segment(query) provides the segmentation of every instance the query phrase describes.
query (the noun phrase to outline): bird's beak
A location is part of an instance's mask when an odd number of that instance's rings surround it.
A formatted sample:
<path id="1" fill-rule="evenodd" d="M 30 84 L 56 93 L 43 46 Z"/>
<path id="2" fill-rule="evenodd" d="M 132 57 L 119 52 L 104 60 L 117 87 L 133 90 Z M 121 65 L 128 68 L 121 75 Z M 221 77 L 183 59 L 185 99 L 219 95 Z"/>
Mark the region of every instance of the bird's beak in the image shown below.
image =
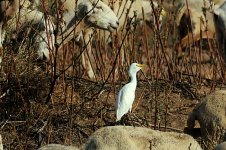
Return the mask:
<path id="1" fill-rule="evenodd" d="M 142 68 L 146 66 L 145 64 L 137 64 L 136 66 L 140 68 Z"/>

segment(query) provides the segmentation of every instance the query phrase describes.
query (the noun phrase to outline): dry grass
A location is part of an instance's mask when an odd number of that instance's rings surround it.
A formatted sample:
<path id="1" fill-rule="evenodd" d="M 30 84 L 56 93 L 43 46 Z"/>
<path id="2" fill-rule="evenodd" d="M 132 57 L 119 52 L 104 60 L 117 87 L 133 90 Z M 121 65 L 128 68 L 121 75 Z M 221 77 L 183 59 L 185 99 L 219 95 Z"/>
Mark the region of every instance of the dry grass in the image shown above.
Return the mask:
<path id="1" fill-rule="evenodd" d="M 4 62 L 0 73 L 0 134 L 3 136 L 4 149 L 36 149 L 40 146 L 49 143 L 57 143 L 67 145 L 74 145 L 79 146 L 85 142 L 88 136 L 101 127 L 111 125 L 115 125 L 115 114 L 114 105 L 116 96 L 121 86 L 128 81 L 127 69 L 131 62 L 138 62 L 147 64 L 147 68 L 143 71 L 146 77 L 141 73 L 138 74 L 139 81 L 137 90 L 136 99 L 133 109 L 133 113 L 124 119 L 124 123 L 128 125 L 143 126 L 156 129 L 182 132 L 186 124 L 187 116 L 198 101 L 204 96 L 216 88 L 222 86 L 221 67 L 215 41 L 206 45 L 212 44 L 214 48 L 207 47 L 205 50 L 200 46 L 193 46 L 190 50 L 186 50 L 182 56 L 177 56 L 176 51 L 173 46 L 177 39 L 174 22 L 174 14 L 168 13 L 161 30 L 157 24 L 151 28 L 144 24 L 140 27 L 131 28 L 128 25 L 125 33 L 119 31 L 115 34 L 112 34 L 113 41 L 111 46 L 108 46 L 103 39 L 98 38 L 98 31 L 95 32 L 95 38 L 92 51 L 94 58 L 92 61 L 92 65 L 95 71 L 96 81 L 91 81 L 88 79 L 84 69 L 81 64 L 81 52 L 87 52 L 76 45 L 73 40 L 66 44 L 62 49 L 58 49 L 52 53 L 52 60 L 50 64 L 38 63 L 35 56 L 34 45 L 29 44 L 29 40 L 25 40 L 24 47 L 14 48 L 21 43 L 13 44 L 7 39 L 5 46 Z M 124 56 L 124 61 L 122 66 L 119 58 Z M 18 49 L 19 52 L 12 51 Z"/>

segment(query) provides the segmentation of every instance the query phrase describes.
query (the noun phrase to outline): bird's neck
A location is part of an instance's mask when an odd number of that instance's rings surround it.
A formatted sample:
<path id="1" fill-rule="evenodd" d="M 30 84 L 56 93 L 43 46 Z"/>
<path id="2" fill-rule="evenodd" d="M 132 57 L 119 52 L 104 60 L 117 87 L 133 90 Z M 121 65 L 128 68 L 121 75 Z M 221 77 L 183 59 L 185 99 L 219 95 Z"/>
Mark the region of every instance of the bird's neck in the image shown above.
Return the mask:
<path id="1" fill-rule="evenodd" d="M 137 84 L 137 79 L 136 74 L 132 74 L 131 76 L 130 74 L 130 83 L 134 83 L 135 87 Z"/>

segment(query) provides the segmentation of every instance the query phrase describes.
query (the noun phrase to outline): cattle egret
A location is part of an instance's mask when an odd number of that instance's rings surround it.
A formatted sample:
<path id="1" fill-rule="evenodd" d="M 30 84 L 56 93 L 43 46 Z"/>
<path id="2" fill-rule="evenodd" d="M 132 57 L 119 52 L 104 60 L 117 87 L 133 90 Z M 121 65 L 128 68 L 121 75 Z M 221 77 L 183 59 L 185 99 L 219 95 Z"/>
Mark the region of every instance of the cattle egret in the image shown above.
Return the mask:
<path id="1" fill-rule="evenodd" d="M 135 98 L 135 92 L 137 84 L 137 80 L 136 75 L 137 73 L 144 65 L 136 63 L 132 63 L 130 67 L 129 68 L 129 75 L 131 79 L 131 81 L 122 87 L 122 88 L 119 92 L 116 102 L 116 121 L 119 121 L 124 114 L 128 113 L 129 110 L 131 113 L 132 107 L 132 105 Z"/>

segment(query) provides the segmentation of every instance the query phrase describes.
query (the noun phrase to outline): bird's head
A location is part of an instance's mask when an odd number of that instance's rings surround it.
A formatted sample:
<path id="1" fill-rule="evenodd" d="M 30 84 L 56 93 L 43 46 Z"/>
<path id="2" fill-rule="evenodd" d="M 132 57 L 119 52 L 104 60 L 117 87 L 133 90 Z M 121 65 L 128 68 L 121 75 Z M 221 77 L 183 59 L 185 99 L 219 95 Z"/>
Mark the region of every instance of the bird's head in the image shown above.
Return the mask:
<path id="1" fill-rule="evenodd" d="M 136 74 L 137 72 L 145 66 L 144 64 L 132 63 L 130 66 L 129 71 L 130 75 Z"/>

